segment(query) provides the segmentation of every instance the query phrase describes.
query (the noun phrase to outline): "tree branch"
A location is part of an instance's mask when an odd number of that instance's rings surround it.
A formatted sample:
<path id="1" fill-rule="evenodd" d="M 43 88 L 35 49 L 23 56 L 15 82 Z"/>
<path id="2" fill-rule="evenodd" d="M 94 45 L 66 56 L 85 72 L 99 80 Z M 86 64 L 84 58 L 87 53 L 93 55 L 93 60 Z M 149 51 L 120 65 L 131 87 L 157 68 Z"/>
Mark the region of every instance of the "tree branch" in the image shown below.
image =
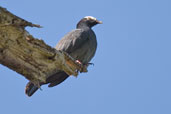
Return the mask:
<path id="1" fill-rule="evenodd" d="M 43 40 L 40 40 L 33 38 L 33 36 L 28 33 L 25 29 L 26 26 L 35 27 L 41 27 L 40 25 L 34 24 L 18 17 L 14 15 L 8 11 L 4 8 L 0 7 L 0 64 L 2 64 L 15 71 L 21 74 L 29 80 L 33 82 L 34 83 L 46 82 L 46 79 L 50 76 L 54 74 L 59 70 L 61 70 L 65 71 L 68 75 L 72 75 L 76 76 L 78 75 L 78 71 L 83 72 L 87 72 L 87 67 L 82 65 L 77 64 L 73 58 L 66 53 L 61 51 L 59 51 L 45 44 Z"/>

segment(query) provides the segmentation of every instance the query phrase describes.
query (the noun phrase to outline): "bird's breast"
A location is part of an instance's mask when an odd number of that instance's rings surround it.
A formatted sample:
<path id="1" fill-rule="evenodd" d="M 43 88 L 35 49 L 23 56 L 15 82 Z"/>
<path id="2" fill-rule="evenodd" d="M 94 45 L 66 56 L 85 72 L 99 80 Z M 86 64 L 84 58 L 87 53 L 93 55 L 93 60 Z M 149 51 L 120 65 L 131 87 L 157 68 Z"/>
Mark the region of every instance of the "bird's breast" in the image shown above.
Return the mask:
<path id="1" fill-rule="evenodd" d="M 87 35 L 87 39 L 86 42 L 85 42 L 79 47 L 80 48 L 71 53 L 71 56 L 76 59 L 80 60 L 83 64 L 87 64 L 92 59 L 95 54 L 97 46 L 97 42 L 96 37 L 94 33 L 95 32 L 91 32 Z"/>

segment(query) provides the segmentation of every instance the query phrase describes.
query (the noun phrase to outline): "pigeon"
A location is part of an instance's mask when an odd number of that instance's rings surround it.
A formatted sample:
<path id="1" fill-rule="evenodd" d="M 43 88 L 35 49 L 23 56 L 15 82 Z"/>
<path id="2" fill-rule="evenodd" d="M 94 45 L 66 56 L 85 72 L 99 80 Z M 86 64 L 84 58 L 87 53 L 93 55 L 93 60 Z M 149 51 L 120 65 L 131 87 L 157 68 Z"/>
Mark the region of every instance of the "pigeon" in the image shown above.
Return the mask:
<path id="1" fill-rule="evenodd" d="M 63 51 L 67 53 L 76 60 L 77 60 L 77 62 L 84 65 L 88 65 L 90 61 L 94 56 L 96 51 L 97 45 L 96 35 L 92 29 L 92 27 L 98 24 L 102 24 L 102 21 L 97 20 L 95 17 L 90 16 L 86 16 L 79 21 L 75 29 L 65 35 L 58 43 L 55 48 L 58 50 L 59 50 Z M 63 71 L 60 71 L 56 73 L 48 78 L 47 77 L 46 83 L 39 84 L 41 85 L 39 86 L 50 83 L 49 84 L 48 87 L 53 87 L 61 83 L 69 77 L 70 76 Z M 30 97 L 31 96 L 40 88 L 38 87 L 31 82 L 29 82 L 26 86 L 25 91 L 26 95 Z"/>

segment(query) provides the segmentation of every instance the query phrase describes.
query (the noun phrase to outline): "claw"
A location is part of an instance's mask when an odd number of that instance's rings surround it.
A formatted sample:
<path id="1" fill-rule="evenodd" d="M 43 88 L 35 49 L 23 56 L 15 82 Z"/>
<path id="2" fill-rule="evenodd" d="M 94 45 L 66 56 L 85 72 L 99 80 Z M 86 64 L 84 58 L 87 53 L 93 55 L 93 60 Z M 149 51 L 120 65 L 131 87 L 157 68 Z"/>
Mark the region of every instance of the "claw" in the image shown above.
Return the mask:
<path id="1" fill-rule="evenodd" d="M 92 65 L 94 66 L 94 63 L 87 63 L 87 66 Z"/>

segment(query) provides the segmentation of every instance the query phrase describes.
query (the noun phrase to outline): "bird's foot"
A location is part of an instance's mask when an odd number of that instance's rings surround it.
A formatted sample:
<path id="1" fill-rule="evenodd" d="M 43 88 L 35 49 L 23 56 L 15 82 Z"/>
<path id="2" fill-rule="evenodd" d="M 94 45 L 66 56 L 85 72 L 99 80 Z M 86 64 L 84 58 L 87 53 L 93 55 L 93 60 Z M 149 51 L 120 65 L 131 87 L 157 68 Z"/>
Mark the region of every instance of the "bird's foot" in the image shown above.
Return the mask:
<path id="1" fill-rule="evenodd" d="M 87 68 L 89 65 L 93 65 L 94 67 L 94 63 L 86 63 L 88 64 L 84 64 L 82 70 L 79 72 L 88 72 Z"/>
<path id="2" fill-rule="evenodd" d="M 82 63 L 78 60 L 74 61 L 80 65 L 82 65 Z"/>
<path id="3" fill-rule="evenodd" d="M 83 72 L 87 72 L 87 65 L 81 64 L 83 63 L 78 60 L 74 61 L 80 66 L 80 68 L 77 72 L 78 74 L 78 72 L 82 73 Z"/>
<path id="4" fill-rule="evenodd" d="M 79 65 L 80 65 L 81 69 L 80 68 L 80 73 L 84 72 L 88 72 L 87 68 L 89 65 L 93 65 L 94 67 L 94 63 L 91 63 L 83 64 L 78 60 L 74 61 Z M 77 70 L 77 72 L 78 72 L 78 71 Z"/>
<path id="5" fill-rule="evenodd" d="M 78 71 L 78 68 L 76 72 L 79 73 L 77 72 L 82 71 L 82 68 L 83 64 L 78 60 L 76 60 L 75 63 L 77 63 L 79 65 L 80 69 Z"/>

